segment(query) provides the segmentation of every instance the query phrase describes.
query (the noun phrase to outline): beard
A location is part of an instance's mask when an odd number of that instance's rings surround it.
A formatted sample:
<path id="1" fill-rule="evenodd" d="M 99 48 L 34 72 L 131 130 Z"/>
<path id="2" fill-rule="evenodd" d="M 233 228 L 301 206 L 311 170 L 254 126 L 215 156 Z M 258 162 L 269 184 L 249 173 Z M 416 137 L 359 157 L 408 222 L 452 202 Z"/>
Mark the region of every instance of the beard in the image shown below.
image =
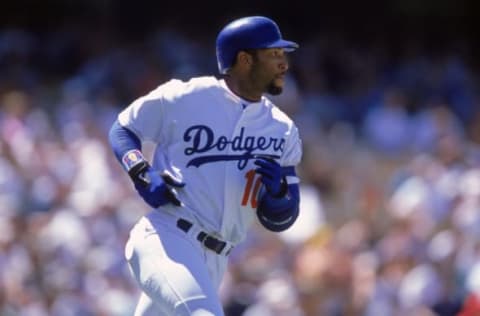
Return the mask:
<path id="1" fill-rule="evenodd" d="M 250 75 L 249 76 L 251 81 L 257 84 L 261 82 L 264 78 L 264 76 L 262 70 L 258 65 L 259 64 L 255 63 L 250 71 Z M 278 95 L 282 93 L 283 89 L 283 87 L 275 84 L 275 79 L 273 79 L 265 86 L 264 91 L 264 92 L 269 94 L 272 95 Z"/>
<path id="2" fill-rule="evenodd" d="M 283 87 L 275 85 L 275 84 L 273 81 L 269 83 L 266 89 L 266 92 L 271 95 L 278 95 L 282 93 L 283 89 Z"/>

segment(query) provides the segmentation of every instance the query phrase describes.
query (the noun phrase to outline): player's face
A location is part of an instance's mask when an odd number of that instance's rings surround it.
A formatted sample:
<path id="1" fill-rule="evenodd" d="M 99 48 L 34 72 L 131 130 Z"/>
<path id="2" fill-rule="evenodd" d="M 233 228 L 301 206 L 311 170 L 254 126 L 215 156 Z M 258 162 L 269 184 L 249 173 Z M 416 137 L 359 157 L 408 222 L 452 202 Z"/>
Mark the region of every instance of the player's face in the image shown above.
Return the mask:
<path id="1" fill-rule="evenodd" d="M 285 75 L 288 69 L 288 62 L 286 52 L 281 48 L 273 48 L 269 49 L 262 49 L 258 50 L 253 53 L 253 61 L 249 76 L 252 83 L 264 92 L 266 92 L 272 95 L 277 95 L 282 92 L 285 81 Z"/>

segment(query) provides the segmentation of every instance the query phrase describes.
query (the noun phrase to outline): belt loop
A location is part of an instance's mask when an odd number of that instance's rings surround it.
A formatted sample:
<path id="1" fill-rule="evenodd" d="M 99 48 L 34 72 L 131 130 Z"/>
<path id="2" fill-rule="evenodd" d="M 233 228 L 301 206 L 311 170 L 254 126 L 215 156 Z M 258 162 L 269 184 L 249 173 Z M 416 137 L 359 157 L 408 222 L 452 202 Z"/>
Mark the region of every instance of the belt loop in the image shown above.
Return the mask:
<path id="1" fill-rule="evenodd" d="M 201 231 L 197 236 L 197 240 L 201 242 L 202 243 L 204 242 L 207 236 L 207 234 L 205 232 Z"/>
<path id="2" fill-rule="evenodd" d="M 233 247 L 231 244 L 225 253 L 225 256 L 228 256 L 234 247 Z"/>

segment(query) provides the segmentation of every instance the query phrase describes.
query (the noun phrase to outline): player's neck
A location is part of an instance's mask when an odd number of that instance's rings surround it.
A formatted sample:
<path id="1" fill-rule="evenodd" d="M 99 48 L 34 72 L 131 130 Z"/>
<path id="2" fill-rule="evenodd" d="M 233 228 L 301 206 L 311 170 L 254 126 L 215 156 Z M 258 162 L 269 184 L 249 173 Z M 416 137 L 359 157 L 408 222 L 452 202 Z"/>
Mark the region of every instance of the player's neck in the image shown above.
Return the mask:
<path id="1" fill-rule="evenodd" d="M 240 80 L 235 80 L 231 77 L 227 75 L 224 79 L 227 86 L 234 94 L 243 99 L 252 102 L 257 102 L 261 100 L 262 96 L 262 92 L 255 91 L 249 84 Z"/>

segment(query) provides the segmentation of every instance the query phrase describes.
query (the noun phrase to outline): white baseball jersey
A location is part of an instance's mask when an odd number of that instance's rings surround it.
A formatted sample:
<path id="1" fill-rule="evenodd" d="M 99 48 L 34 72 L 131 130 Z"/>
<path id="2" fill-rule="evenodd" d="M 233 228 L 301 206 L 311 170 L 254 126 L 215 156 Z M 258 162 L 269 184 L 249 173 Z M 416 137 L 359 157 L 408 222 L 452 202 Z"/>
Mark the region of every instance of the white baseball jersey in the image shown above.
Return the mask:
<path id="1" fill-rule="evenodd" d="M 158 170 L 167 170 L 186 183 L 185 187 L 177 190 L 178 197 L 186 205 L 180 208 L 170 204 L 160 207 L 161 211 L 168 212 L 193 221 L 202 226 L 206 231 L 234 244 L 242 240 L 252 222 L 256 217 L 257 196 L 260 186 L 259 175 L 255 174 L 254 155 L 258 154 L 269 155 L 274 158 L 283 166 L 293 166 L 298 164 L 301 158 L 302 149 L 298 131 L 291 119 L 264 97 L 257 103 L 248 102 L 240 98 L 230 91 L 223 80 L 212 77 L 198 77 L 186 82 L 178 80 L 171 80 L 135 101 L 118 115 L 120 124 L 136 134 L 143 142 L 150 141 L 157 145 L 152 163 L 153 167 Z"/>

